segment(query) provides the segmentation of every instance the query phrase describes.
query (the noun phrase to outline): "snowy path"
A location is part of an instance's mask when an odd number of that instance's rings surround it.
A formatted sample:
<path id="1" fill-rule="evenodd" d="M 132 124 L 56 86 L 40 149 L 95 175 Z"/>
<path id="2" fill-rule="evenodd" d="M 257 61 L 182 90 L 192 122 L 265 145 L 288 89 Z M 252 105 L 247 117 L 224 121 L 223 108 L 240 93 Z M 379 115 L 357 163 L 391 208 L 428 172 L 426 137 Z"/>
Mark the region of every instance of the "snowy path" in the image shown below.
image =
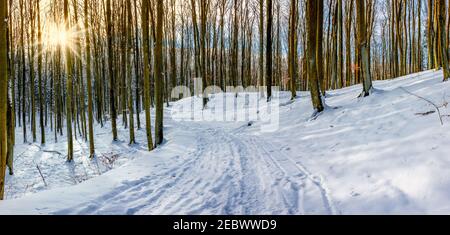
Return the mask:
<path id="1" fill-rule="evenodd" d="M 99 197 L 71 208 L 58 211 L 55 214 L 336 214 L 334 206 L 324 186 L 319 178 L 311 174 L 285 154 L 279 153 L 266 141 L 260 137 L 236 134 L 226 129 L 217 128 L 217 125 L 193 123 L 180 123 L 180 127 L 194 133 L 197 137 L 197 148 L 183 157 L 186 161 L 135 181 L 131 182 L 104 194 Z"/>

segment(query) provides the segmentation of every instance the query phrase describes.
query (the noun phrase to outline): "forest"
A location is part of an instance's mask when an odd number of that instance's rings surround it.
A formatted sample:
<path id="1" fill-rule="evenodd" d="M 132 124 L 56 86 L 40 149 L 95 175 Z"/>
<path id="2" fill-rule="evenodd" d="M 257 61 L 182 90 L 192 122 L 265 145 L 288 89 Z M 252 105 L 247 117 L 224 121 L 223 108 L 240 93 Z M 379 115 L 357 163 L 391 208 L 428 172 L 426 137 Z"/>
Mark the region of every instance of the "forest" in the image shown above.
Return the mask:
<path id="1" fill-rule="evenodd" d="M 257 87 L 259 96 L 265 102 L 272 102 L 273 86 L 288 94 L 290 102 L 304 99 L 303 93 L 311 97 L 310 108 L 299 112 L 313 112 L 314 121 L 321 113 L 329 112 L 326 99 L 333 97 L 333 91 L 358 86 L 358 94 L 353 98 L 368 99 L 379 91 L 374 83 L 431 70 L 440 71 L 439 82 L 443 83 L 450 78 L 449 54 L 450 50 L 450 0 L 217 0 L 0 0 L 0 69 L 0 199 L 5 198 L 5 178 L 19 170 L 15 165 L 18 144 L 33 144 L 42 148 L 62 140 L 66 149 L 62 154 L 68 164 L 81 156 L 73 144 L 79 142 L 85 143 L 89 151 L 83 154 L 93 160 L 98 156 L 96 145 L 98 138 L 112 138 L 112 142 L 125 142 L 130 145 L 142 145 L 151 152 L 166 144 L 166 110 L 181 99 L 174 99 L 171 91 L 180 85 L 194 89 L 194 79 L 200 78 L 203 90 L 210 86 L 220 87 L 224 92 L 230 87 Z M 210 94 L 202 94 L 203 109 L 209 108 Z M 107 136 L 97 137 L 97 125 L 109 132 Z M 145 140 L 137 141 L 137 132 L 145 133 Z M 126 130 L 126 135 L 121 134 L 120 129 Z M 45 184 L 45 178 L 38 167 Z"/>

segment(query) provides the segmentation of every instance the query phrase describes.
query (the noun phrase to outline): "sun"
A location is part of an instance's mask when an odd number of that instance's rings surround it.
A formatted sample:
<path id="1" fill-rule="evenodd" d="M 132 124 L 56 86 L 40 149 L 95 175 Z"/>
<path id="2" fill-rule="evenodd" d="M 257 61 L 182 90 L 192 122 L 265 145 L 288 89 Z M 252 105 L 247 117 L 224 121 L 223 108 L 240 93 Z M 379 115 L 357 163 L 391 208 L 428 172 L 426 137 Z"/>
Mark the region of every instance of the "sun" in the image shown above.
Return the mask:
<path id="1" fill-rule="evenodd" d="M 44 32 L 44 38 L 43 42 L 44 48 L 48 51 L 54 51 L 58 49 L 63 49 L 68 48 L 72 49 L 74 45 L 74 41 L 76 37 L 76 33 L 74 30 L 70 29 L 67 30 L 65 26 L 60 24 L 50 23 Z"/>
<path id="2" fill-rule="evenodd" d="M 45 40 L 43 42 L 45 46 L 46 49 L 50 50 L 54 50 L 59 47 L 63 48 L 67 46 L 68 42 L 68 33 L 65 29 L 65 27 L 55 24 L 51 24 L 45 31 L 44 36 Z"/>
<path id="3" fill-rule="evenodd" d="M 51 44 L 58 45 L 63 46 L 61 47 L 66 47 L 68 39 L 67 32 L 64 30 L 59 30 L 55 32 L 55 35 L 51 41 Z"/>

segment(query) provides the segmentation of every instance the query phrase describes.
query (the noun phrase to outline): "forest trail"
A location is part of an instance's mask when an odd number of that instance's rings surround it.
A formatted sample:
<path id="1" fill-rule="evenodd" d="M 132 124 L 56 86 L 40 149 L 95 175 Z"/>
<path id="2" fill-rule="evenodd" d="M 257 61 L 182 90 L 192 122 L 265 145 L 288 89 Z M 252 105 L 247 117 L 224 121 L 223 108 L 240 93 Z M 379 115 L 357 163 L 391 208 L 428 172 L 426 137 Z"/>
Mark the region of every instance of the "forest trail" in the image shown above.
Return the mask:
<path id="1" fill-rule="evenodd" d="M 337 214 L 336 210 L 324 184 L 320 177 L 315 176 L 285 154 L 276 151 L 270 143 L 260 137 L 240 133 L 215 124 L 195 123 L 179 123 L 180 127 L 185 129 L 195 134 L 197 143 L 196 150 L 186 154 L 183 162 L 132 182 L 128 182 L 108 192 L 104 192 L 101 196 L 68 209 L 54 212 L 57 214 Z"/>

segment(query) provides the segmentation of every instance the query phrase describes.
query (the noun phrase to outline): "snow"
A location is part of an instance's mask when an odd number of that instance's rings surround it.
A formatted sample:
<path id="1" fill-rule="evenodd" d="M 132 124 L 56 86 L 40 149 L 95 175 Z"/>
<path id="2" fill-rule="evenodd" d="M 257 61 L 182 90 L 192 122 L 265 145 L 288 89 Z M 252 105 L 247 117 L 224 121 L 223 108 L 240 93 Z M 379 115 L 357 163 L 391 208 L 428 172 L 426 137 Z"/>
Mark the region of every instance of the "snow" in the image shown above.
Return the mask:
<path id="1" fill-rule="evenodd" d="M 129 146 L 124 142 L 112 142 L 109 136 L 111 135 L 110 127 L 101 128 L 98 123 L 94 130 L 96 134 L 94 140 L 96 147 L 97 158 L 92 161 L 89 157 L 89 144 L 81 137 L 74 138 L 74 154 L 79 157 L 74 159 L 74 163 L 67 163 L 67 139 L 65 135 L 61 136 L 58 134 L 58 141 L 55 141 L 54 131 L 46 130 L 46 144 L 42 145 L 35 143 L 23 143 L 23 134 L 21 126 L 16 128 L 16 141 L 14 165 L 14 176 L 7 175 L 6 181 L 5 194 L 5 199 L 14 199 L 45 190 L 73 185 L 77 184 L 102 174 L 112 169 L 122 166 L 130 160 L 134 159 L 134 155 L 141 146 Z M 122 128 L 120 132 L 120 136 L 124 141 L 127 137 L 127 130 Z M 28 140 L 32 139 L 28 128 Z M 37 138 L 38 142 L 41 140 L 39 132 Z M 138 133 L 144 135 L 144 133 L 141 129 Z M 39 170 L 41 170 L 42 176 L 40 175 Z"/>
<path id="2" fill-rule="evenodd" d="M 16 175 L 7 178 L 8 200 L 0 202 L 0 214 L 450 214 L 450 204 L 450 121 L 447 103 L 450 99 L 450 83 L 442 83 L 442 71 L 427 71 L 401 78 L 373 83 L 376 88 L 371 96 L 363 99 L 357 97 L 363 88 L 356 86 L 329 92 L 326 99 L 327 109 L 323 114 L 314 118 L 310 99 L 307 92 L 299 92 L 300 98 L 289 103 L 289 93 L 281 92 L 278 100 L 272 102 L 272 107 L 280 110 L 277 131 L 266 131 L 267 121 L 256 118 L 264 111 L 263 102 L 255 102 L 241 93 L 232 107 L 248 113 L 242 121 L 238 115 L 229 117 L 225 121 L 213 120 L 226 104 L 219 93 L 212 97 L 205 112 L 201 112 L 201 98 L 193 97 L 178 101 L 165 110 L 166 143 L 152 152 L 146 152 L 144 129 L 137 132 L 138 145 L 128 146 L 128 130 L 121 128 L 119 132 L 121 142 L 113 143 L 109 128 L 95 127 L 97 153 L 118 155 L 117 164 L 111 167 L 104 166 L 101 171 L 95 170 L 97 164 L 87 159 L 87 144 L 81 141 L 76 142 L 75 164 L 64 163 L 64 157 L 43 151 L 55 150 L 65 154 L 64 138 L 56 145 L 50 137 L 46 146 L 18 145 L 15 152 L 28 151 L 16 159 Z M 434 102 L 440 109 L 444 124 L 440 123 L 438 115 L 432 105 L 408 93 L 404 89 Z M 32 162 L 39 163 L 48 182 L 46 188 Z M 224 94 L 228 101 L 235 94 Z M 189 119 L 201 113 L 194 121 Z M 99 157 L 96 162 L 102 165 Z"/>

